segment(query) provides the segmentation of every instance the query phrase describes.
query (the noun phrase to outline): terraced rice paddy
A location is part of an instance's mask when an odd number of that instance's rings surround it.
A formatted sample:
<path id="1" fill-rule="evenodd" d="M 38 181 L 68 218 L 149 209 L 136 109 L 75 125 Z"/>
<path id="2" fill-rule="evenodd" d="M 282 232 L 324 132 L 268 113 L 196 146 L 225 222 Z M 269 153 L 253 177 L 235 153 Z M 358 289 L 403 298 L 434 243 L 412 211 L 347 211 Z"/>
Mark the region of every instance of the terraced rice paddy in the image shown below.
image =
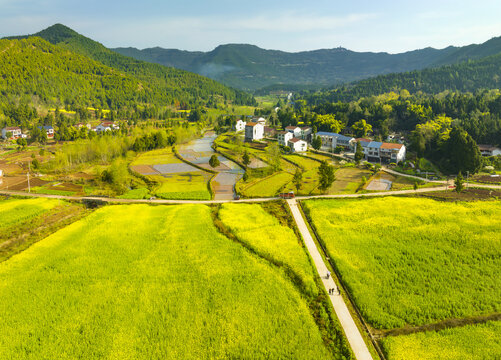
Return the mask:
<path id="1" fill-rule="evenodd" d="M 61 230 L 0 265 L 0 329 L 0 359 L 88 359 L 103 358 L 126 359 L 214 359 L 241 358 L 264 359 L 274 358 L 315 359 L 339 359 L 349 353 L 342 343 L 324 340 L 303 296 L 282 270 L 217 232 L 212 220 L 210 208 L 202 205 L 171 206 L 119 205 L 103 207 L 85 218 Z"/>
<path id="2" fill-rule="evenodd" d="M 483 201 L 464 203 L 439 202 L 431 199 L 386 197 L 366 200 L 328 200 L 306 201 L 306 206 L 317 230 L 363 315 L 372 326 L 379 329 L 397 328 L 407 325 L 423 325 L 443 320 L 501 312 L 501 278 L 498 273 L 501 268 L 501 201 Z"/>

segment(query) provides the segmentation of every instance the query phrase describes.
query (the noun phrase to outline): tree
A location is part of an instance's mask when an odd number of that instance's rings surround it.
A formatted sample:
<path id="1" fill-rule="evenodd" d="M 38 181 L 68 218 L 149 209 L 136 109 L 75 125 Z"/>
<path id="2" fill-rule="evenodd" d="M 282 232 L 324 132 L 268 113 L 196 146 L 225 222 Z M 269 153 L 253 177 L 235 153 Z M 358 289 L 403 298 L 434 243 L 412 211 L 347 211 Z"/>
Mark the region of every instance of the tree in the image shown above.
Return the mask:
<path id="1" fill-rule="evenodd" d="M 477 144 L 466 131 L 459 127 L 454 127 L 450 133 L 449 138 L 443 147 L 443 158 L 442 165 L 444 169 L 450 173 L 469 172 L 473 174 L 477 173 L 481 167 L 482 163 L 482 158 Z"/>
<path id="2" fill-rule="evenodd" d="M 32 163 L 32 166 L 34 170 L 38 170 L 40 168 L 40 164 L 39 160 L 35 158 L 36 159 L 33 159 L 31 163 Z"/>
<path id="3" fill-rule="evenodd" d="M 413 185 L 414 189 L 414 190 L 418 190 L 418 188 L 419 186 L 417 181 L 413 183 L 415 184 Z"/>
<path id="4" fill-rule="evenodd" d="M 210 159 L 209 162 L 210 166 L 213 168 L 215 168 L 219 166 L 220 164 L 220 162 L 217 155 L 215 154 L 213 154 Z"/>
<path id="5" fill-rule="evenodd" d="M 251 160 L 250 159 L 249 153 L 246 151 L 245 151 L 242 157 L 242 162 L 245 166 L 246 167 L 250 164 Z"/>
<path id="6" fill-rule="evenodd" d="M 296 191 L 299 191 L 302 187 L 303 176 L 303 172 L 301 169 L 297 168 L 294 175 L 293 179 L 293 183 L 296 188 Z"/>
<path id="7" fill-rule="evenodd" d="M 360 141 L 357 141 L 356 146 L 355 156 L 354 156 L 356 164 L 358 165 L 362 159 L 363 159 L 364 155 Z"/>
<path id="8" fill-rule="evenodd" d="M 21 147 L 23 150 L 27 145 L 27 140 L 23 138 L 18 138 L 16 141 L 17 145 Z"/>
<path id="9" fill-rule="evenodd" d="M 268 164 L 272 167 L 274 171 L 278 171 L 281 167 L 281 163 L 280 162 L 281 158 L 281 154 L 280 149 L 277 143 L 273 142 L 267 148 L 267 152 L 266 152 Z"/>
<path id="10" fill-rule="evenodd" d="M 327 161 L 323 161 L 320 166 L 318 170 L 319 180 L 319 189 L 324 192 L 328 189 L 329 189 L 332 184 L 335 180 L 334 167 L 328 164 Z"/>
<path id="11" fill-rule="evenodd" d="M 247 172 L 246 171 L 243 175 L 243 180 L 246 181 L 248 180 L 249 176 Z"/>
<path id="12" fill-rule="evenodd" d="M 454 183 L 455 183 L 455 191 L 459 193 L 463 191 L 464 187 L 464 180 L 461 171 L 460 171 L 457 176 Z"/>
<path id="13" fill-rule="evenodd" d="M 320 149 L 322 145 L 322 141 L 320 137 L 318 136 L 314 136 L 312 143 L 312 147 L 316 150 L 320 150 Z"/>
<path id="14" fill-rule="evenodd" d="M 366 136 L 368 132 L 372 131 L 372 125 L 368 124 L 365 119 L 361 119 L 353 124 L 352 128 L 357 138 L 358 137 L 362 137 Z"/>

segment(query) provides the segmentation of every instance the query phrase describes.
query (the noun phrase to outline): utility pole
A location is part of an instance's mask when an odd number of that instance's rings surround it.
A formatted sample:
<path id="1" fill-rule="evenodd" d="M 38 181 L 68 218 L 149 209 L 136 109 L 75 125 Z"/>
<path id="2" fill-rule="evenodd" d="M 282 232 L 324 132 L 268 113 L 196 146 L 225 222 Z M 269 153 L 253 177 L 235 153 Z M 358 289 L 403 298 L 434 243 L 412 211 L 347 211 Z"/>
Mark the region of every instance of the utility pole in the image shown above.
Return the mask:
<path id="1" fill-rule="evenodd" d="M 27 174 L 28 190 L 29 194 L 31 192 L 30 183 L 30 174 L 31 168 L 31 164 L 29 161 L 29 170 Z"/>

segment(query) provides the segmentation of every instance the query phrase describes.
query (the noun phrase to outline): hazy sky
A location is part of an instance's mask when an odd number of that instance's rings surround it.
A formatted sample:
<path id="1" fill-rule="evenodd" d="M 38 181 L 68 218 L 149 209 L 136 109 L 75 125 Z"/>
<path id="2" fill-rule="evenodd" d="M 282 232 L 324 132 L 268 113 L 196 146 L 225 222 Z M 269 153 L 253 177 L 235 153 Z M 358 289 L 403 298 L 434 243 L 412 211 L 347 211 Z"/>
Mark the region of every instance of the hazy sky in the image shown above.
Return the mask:
<path id="1" fill-rule="evenodd" d="M 189 50 L 211 50 L 218 45 L 229 43 L 250 43 L 264 48 L 295 51 L 329 48 L 341 46 L 355 51 L 386 51 L 394 53 L 431 46 L 441 48 L 451 45 L 463 45 L 483 42 L 495 36 L 501 36 L 501 0 L 415 0 L 411 1 L 367 0 L 323 0 L 319 1 L 297 0 L 284 1 L 262 0 L 244 1 L 232 0 L 145 0 L 141 1 L 71 0 L 0 0 L 0 36 L 34 33 L 55 23 L 62 23 L 87 36 L 109 47 L 130 46 L 141 48 L 156 46 Z"/>

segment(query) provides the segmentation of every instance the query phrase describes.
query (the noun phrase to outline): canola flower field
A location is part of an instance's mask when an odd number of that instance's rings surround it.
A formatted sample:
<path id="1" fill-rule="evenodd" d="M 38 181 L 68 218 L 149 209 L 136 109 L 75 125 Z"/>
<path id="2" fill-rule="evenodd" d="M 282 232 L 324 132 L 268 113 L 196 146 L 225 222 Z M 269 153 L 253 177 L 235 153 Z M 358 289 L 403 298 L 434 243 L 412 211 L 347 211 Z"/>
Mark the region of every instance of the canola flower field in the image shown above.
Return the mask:
<path id="1" fill-rule="evenodd" d="M 104 207 L 44 239 L 23 252 L 0 264 L 0 329 L 0 359 L 96 359 L 210 359 L 246 358 L 345 359 L 346 347 L 333 351 L 326 344 L 303 295 L 282 271 L 217 231 L 211 216 L 211 208 L 203 205 L 155 206 L 142 205 L 116 205 Z M 275 231 L 270 223 L 270 232 Z"/>
<path id="2" fill-rule="evenodd" d="M 455 202 L 440 202 L 432 199 L 397 197 L 386 197 L 373 199 L 343 200 L 311 200 L 305 202 L 305 208 L 340 273 L 343 280 L 366 320 L 374 327 L 380 329 L 398 328 L 407 325 L 423 325 L 443 320 L 501 312 L 501 278 L 498 273 L 501 268 L 501 201 Z"/>
<path id="3" fill-rule="evenodd" d="M 435 332 L 416 333 L 411 335 L 392 337 L 388 337 L 382 340 L 383 349 L 387 355 L 387 360 L 460 360 L 464 359 L 473 360 L 496 360 L 501 358 L 501 321 L 494 321 L 483 324 L 466 326 L 457 328 L 453 328 Z"/>

